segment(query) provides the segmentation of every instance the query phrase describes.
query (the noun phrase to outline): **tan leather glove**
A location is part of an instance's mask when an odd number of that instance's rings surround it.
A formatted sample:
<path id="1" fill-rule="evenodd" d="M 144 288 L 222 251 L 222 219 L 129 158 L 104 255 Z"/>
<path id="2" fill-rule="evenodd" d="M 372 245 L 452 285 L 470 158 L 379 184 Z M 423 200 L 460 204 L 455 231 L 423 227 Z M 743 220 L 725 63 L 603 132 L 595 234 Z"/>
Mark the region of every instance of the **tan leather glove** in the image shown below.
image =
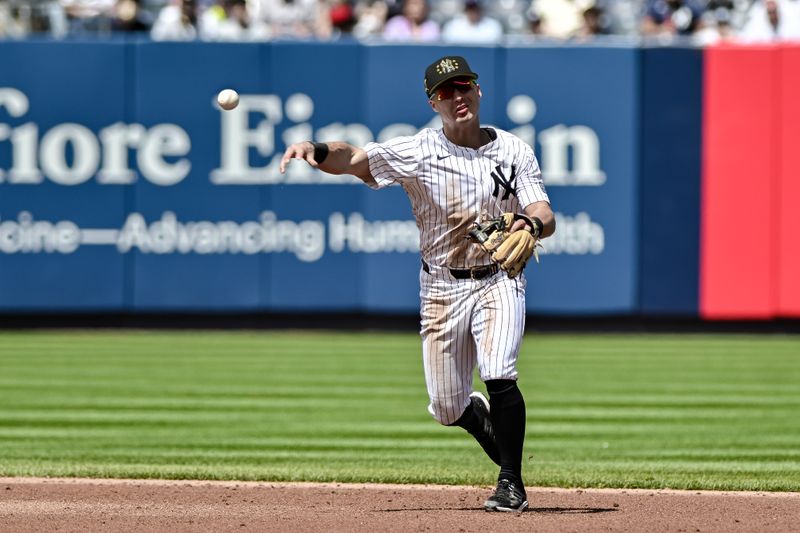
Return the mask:
<path id="1" fill-rule="evenodd" d="M 506 272 L 510 278 L 514 278 L 523 270 L 531 256 L 534 255 L 538 264 L 538 254 L 535 250 L 539 240 L 527 230 L 522 229 L 509 234 L 492 255 L 492 259 Z"/>
<path id="2" fill-rule="evenodd" d="M 513 213 L 505 213 L 499 217 L 480 223 L 475 223 L 468 235 L 469 239 L 479 244 L 504 271 L 512 278 L 516 277 L 521 272 L 532 255 L 538 263 L 538 257 L 537 246 L 542 246 L 539 242 L 539 237 L 542 227 L 540 220 L 535 222 L 525 215 Z M 510 230 L 514 222 L 521 219 L 534 230 L 522 229 L 512 232 Z"/>

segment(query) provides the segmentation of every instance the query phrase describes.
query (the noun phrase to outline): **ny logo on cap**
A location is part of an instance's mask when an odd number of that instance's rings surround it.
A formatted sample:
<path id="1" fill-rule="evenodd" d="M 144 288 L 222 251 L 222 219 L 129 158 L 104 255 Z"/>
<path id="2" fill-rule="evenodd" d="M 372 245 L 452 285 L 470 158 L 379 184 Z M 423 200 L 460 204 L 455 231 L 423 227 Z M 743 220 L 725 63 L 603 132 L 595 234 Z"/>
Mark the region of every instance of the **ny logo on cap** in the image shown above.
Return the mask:
<path id="1" fill-rule="evenodd" d="M 437 73 L 441 75 L 455 71 L 459 68 L 458 61 L 450 58 L 444 58 L 437 66 Z"/>

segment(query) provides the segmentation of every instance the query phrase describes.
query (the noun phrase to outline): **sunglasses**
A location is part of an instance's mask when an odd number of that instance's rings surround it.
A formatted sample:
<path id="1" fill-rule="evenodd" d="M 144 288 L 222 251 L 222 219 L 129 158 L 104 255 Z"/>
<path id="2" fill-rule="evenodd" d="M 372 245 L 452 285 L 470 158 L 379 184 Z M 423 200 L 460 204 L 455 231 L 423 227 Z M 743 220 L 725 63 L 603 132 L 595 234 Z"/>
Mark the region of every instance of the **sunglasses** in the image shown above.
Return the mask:
<path id="1" fill-rule="evenodd" d="M 460 80 L 451 82 L 444 84 L 437 88 L 434 94 L 438 101 L 447 100 L 453 97 L 457 90 L 460 94 L 467 94 L 476 84 L 474 80 L 470 79 L 468 80 Z"/>

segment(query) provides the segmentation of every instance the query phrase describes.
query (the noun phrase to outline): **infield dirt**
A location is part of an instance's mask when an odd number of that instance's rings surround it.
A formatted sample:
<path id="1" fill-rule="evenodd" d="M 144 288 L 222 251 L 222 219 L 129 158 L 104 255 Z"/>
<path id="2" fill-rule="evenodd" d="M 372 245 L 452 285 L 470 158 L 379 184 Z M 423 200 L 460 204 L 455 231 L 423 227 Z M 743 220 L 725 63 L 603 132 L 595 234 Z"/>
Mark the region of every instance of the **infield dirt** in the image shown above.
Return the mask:
<path id="1" fill-rule="evenodd" d="M 456 532 L 527 531 L 566 532 L 800 532 L 800 493 L 728 492 L 692 491 L 528 488 L 530 507 L 524 514 L 486 513 L 481 507 L 492 487 L 350 484 L 74 479 L 0 478 L 0 531 L 127 531 L 155 532 L 164 531 L 401 532 L 448 531 Z"/>

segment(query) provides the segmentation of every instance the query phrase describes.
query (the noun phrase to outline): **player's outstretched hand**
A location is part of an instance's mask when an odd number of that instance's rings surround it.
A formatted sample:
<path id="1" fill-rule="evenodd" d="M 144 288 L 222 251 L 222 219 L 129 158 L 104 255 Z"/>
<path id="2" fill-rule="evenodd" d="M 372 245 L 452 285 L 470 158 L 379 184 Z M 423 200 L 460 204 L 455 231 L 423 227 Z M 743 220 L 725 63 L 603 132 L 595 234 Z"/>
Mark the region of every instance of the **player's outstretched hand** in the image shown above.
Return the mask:
<path id="1" fill-rule="evenodd" d="M 303 159 L 310 165 L 315 168 L 318 167 L 318 163 L 314 158 L 314 146 L 312 142 L 308 141 L 304 141 L 304 142 L 292 144 L 286 150 L 281 160 L 279 169 L 281 173 L 285 173 L 286 166 L 293 159 Z"/>

